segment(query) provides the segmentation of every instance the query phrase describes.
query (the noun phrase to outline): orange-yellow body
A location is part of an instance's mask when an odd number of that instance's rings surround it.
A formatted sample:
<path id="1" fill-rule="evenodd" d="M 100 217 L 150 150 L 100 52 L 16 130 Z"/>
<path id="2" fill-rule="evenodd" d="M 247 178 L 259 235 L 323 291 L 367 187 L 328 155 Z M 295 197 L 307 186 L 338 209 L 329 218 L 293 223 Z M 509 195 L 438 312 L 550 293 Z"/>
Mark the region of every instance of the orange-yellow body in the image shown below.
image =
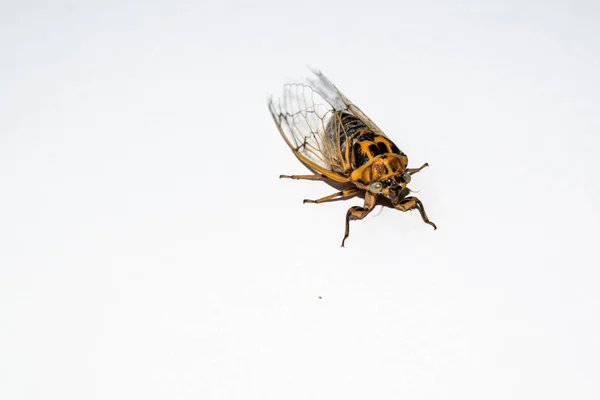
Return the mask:
<path id="1" fill-rule="evenodd" d="M 389 199 L 393 207 L 402 211 L 418 209 L 424 221 L 436 228 L 435 224 L 429 220 L 419 199 L 409 196 L 410 190 L 406 187 L 412 175 L 428 165 L 427 162 L 419 168 L 407 168 L 408 158 L 360 109 L 353 104 L 321 73 L 315 71 L 318 80 L 303 84 L 289 84 L 285 86 L 284 95 L 278 107 L 271 100 L 269 108 L 282 136 L 297 157 L 317 174 L 311 175 L 283 175 L 279 177 L 295 179 L 329 179 L 339 182 L 349 182 L 354 186 L 318 200 L 304 200 L 305 203 L 319 203 L 339 197 L 352 196 L 364 191 L 365 199 L 363 207 L 352 207 L 347 211 L 345 232 L 342 247 L 349 234 L 349 218 L 362 219 L 369 213 L 376 203 L 377 197 L 381 195 Z"/>

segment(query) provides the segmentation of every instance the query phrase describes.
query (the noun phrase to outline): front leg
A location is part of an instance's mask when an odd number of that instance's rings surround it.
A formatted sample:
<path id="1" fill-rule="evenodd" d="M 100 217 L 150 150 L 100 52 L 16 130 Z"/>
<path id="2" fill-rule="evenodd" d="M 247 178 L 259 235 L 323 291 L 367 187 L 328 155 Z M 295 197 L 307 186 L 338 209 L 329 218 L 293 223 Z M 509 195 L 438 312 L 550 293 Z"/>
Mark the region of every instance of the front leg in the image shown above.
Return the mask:
<path id="1" fill-rule="evenodd" d="M 350 188 L 344 190 L 325 197 L 315 200 L 305 199 L 304 198 L 303 203 L 320 203 L 334 199 L 338 197 L 346 197 L 355 195 L 361 191 L 361 189 L 357 188 Z"/>
<path id="2" fill-rule="evenodd" d="M 321 174 L 314 174 L 312 175 L 280 175 L 279 178 L 285 178 L 298 180 L 302 179 L 307 180 L 321 180 L 327 178 L 325 175 Z"/>
<path id="3" fill-rule="evenodd" d="M 419 172 L 424 168 L 429 166 L 429 164 L 428 163 L 424 163 L 421 167 L 417 168 L 410 168 L 406 169 L 406 173 L 407 172 L 411 175 L 413 175 Z"/>
<path id="4" fill-rule="evenodd" d="M 406 197 L 396 205 L 395 204 L 394 208 L 404 212 L 410 210 L 414 209 L 418 209 L 421 215 L 424 222 L 432 226 L 433 226 L 434 230 L 437 229 L 436 225 L 428 219 L 422 203 L 418 198 L 414 197 Z"/>
<path id="5" fill-rule="evenodd" d="M 376 200 L 376 196 L 367 191 L 365 194 L 364 204 L 363 207 L 354 206 L 348 209 L 346 217 L 345 232 L 341 247 L 344 247 L 345 240 L 349 235 L 349 225 L 351 217 L 358 220 L 362 219 L 371 211 L 375 204 Z"/>

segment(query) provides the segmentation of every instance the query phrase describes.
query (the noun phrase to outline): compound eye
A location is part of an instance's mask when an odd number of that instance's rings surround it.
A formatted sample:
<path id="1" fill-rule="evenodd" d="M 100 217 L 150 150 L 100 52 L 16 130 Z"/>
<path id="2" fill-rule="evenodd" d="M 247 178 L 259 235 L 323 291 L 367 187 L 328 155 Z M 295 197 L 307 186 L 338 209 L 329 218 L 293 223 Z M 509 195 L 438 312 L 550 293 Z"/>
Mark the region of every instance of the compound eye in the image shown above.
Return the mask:
<path id="1" fill-rule="evenodd" d="M 402 177 L 403 179 L 407 184 L 411 182 L 411 176 L 410 174 L 405 172 L 405 173 L 402 174 Z"/>
<path id="2" fill-rule="evenodd" d="M 372 193 L 378 193 L 382 190 L 383 186 L 384 185 L 380 182 L 374 182 L 374 183 L 370 185 L 369 191 Z"/>

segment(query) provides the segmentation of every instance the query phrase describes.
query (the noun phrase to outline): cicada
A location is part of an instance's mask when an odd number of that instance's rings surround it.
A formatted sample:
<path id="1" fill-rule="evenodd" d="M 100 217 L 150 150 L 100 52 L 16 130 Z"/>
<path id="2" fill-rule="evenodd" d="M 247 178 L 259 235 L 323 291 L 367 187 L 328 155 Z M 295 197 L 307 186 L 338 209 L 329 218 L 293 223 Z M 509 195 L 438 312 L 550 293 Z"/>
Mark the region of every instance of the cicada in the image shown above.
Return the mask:
<path id="1" fill-rule="evenodd" d="M 412 192 L 407 187 L 411 180 L 411 176 L 428 166 L 427 162 L 418 168 L 408 168 L 408 158 L 371 119 L 338 90 L 336 86 L 319 71 L 313 70 L 314 76 L 301 83 L 290 83 L 285 85 L 282 97 L 277 101 L 269 100 L 269 108 L 273 118 L 284 140 L 299 160 L 315 173 L 308 175 L 280 175 L 280 178 L 316 180 L 331 180 L 336 182 L 352 184 L 348 188 L 315 200 L 304 199 L 304 203 L 320 203 L 335 199 L 364 194 L 364 203 L 362 207 L 356 206 L 350 207 L 346 214 L 344 236 L 342 242 L 342 248 L 349 234 L 350 219 L 362 220 L 373 208 L 380 197 L 387 198 L 392 207 L 401 211 L 418 210 L 424 222 L 437 229 L 436 225 L 428 218 L 422 203 L 417 197 L 408 195 Z"/>

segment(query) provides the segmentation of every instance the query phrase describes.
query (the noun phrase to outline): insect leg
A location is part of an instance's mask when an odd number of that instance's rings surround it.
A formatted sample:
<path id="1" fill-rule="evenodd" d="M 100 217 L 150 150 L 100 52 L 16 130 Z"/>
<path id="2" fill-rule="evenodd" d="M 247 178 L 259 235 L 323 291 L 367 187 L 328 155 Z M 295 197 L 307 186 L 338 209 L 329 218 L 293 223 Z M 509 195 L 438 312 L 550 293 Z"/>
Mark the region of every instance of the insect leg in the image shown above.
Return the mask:
<path id="1" fill-rule="evenodd" d="M 337 197 L 345 197 L 353 195 L 359 192 L 360 192 L 361 189 L 357 188 L 350 188 L 344 190 L 325 197 L 314 200 L 305 199 L 302 203 L 321 203 L 326 201 L 331 200 Z"/>
<path id="2" fill-rule="evenodd" d="M 325 175 L 319 174 L 316 174 L 312 175 L 280 175 L 279 178 L 286 178 L 298 180 L 301 179 L 310 180 L 314 180 L 325 179 L 326 177 Z"/>
<path id="3" fill-rule="evenodd" d="M 424 168 L 429 166 L 429 164 L 428 163 L 424 163 L 421 167 L 417 168 L 410 168 L 406 169 L 407 172 L 411 175 L 412 175 L 420 171 Z"/>
<path id="4" fill-rule="evenodd" d="M 394 208 L 404 212 L 410 210 L 414 209 L 418 209 L 421 215 L 424 222 L 434 227 L 434 231 L 438 227 L 434 223 L 429 220 L 423 206 L 422 202 L 418 198 L 414 197 L 407 197 L 399 202 Z"/>
<path id="5" fill-rule="evenodd" d="M 345 240 L 349 235 L 349 226 L 351 217 L 358 220 L 362 219 L 371 211 L 375 204 L 376 196 L 367 191 L 365 194 L 365 199 L 363 207 L 354 206 L 348 209 L 346 217 L 345 232 L 341 247 L 344 247 Z"/>

